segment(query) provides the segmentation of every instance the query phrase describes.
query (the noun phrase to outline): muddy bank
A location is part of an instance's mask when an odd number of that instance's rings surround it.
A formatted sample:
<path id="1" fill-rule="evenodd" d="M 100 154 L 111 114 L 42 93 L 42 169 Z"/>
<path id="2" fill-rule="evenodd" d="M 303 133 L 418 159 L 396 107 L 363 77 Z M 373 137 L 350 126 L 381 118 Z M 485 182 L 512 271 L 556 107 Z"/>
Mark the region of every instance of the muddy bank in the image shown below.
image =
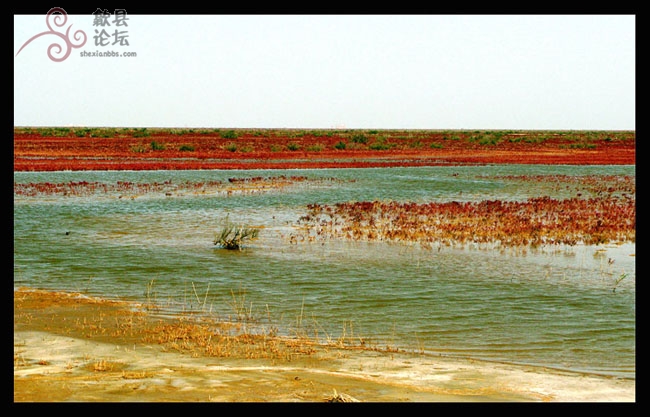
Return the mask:
<path id="1" fill-rule="evenodd" d="M 366 402 L 635 402 L 635 381 L 532 367 L 355 347 L 316 345 L 305 339 L 281 339 L 265 336 L 224 337 L 214 326 L 204 326 L 191 320 L 161 319 L 143 308 L 129 303 L 98 299 L 75 294 L 17 289 L 14 293 L 14 402 L 21 402 L 303 402 L 353 401 Z"/>

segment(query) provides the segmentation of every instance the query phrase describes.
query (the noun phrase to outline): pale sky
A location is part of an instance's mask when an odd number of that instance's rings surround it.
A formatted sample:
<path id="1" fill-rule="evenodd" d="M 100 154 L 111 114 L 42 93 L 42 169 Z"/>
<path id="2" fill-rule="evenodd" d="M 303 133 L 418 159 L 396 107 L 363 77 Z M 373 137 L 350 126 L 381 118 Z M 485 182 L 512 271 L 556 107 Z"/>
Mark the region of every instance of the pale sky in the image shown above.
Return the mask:
<path id="1" fill-rule="evenodd" d="M 23 45 L 37 34 L 47 31 L 46 15 L 14 15 L 14 126 L 191 127 L 195 128 L 412 129 L 508 129 L 635 130 L 635 15 L 150 15 L 130 15 L 126 8 L 127 26 L 115 26 L 115 9 L 109 18 L 110 26 L 94 26 L 94 15 L 70 14 L 64 26 L 51 26 L 64 35 L 79 30 L 87 34 L 84 46 L 67 48 L 61 37 L 49 33 Z M 60 57 L 70 48 L 70 56 L 58 63 L 48 58 L 48 48 L 53 42 L 63 46 Z M 97 52 L 135 53 L 132 57 L 84 57 L 80 54 Z M 97 45 L 94 36 L 104 28 L 108 45 Z M 114 32 L 126 39 L 129 45 L 121 45 Z"/>

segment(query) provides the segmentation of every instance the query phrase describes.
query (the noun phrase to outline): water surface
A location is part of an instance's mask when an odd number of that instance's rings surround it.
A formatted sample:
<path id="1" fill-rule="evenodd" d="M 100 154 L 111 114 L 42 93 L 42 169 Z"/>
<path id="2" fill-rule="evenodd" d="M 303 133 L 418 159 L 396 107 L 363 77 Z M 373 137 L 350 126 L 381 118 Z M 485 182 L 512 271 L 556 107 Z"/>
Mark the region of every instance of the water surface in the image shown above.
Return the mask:
<path id="1" fill-rule="evenodd" d="M 308 204 L 374 200 L 416 201 L 478 201 L 488 199 L 520 200 L 546 195 L 556 198 L 572 197 L 576 190 L 542 182 L 523 182 L 494 177 L 505 175 L 635 175 L 634 166 L 561 166 L 499 165 L 495 166 L 304 170 L 286 170 L 14 173 L 14 183 L 87 181 L 114 184 L 118 181 L 184 183 L 254 177 L 306 175 L 310 180 L 286 188 L 255 193 L 202 193 L 183 190 L 132 195 L 99 192 L 91 195 L 14 195 L 14 285 L 86 292 L 103 297 L 121 297 L 142 301 L 154 298 L 171 310 L 193 308 L 225 318 L 251 313 L 263 329 L 277 328 L 280 333 L 304 332 L 329 341 L 344 336 L 367 344 L 635 378 L 635 244 L 497 250 L 475 246 L 423 249 L 415 245 L 393 243 L 324 241 L 292 243 L 289 238 Z M 263 227 L 259 239 L 240 252 L 217 249 L 212 242 L 225 216 L 236 222 Z"/>

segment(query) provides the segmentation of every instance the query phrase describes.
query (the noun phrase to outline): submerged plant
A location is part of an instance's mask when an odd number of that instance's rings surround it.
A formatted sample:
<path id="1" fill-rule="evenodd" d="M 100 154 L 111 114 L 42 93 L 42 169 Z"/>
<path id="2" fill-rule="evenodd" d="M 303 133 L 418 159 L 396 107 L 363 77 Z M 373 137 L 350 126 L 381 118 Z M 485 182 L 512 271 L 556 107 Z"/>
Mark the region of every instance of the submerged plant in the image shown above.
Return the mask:
<path id="1" fill-rule="evenodd" d="M 612 292 L 616 292 L 616 289 L 619 283 L 629 275 L 626 273 L 622 273 L 616 280 L 612 289 Z"/>
<path id="2" fill-rule="evenodd" d="M 237 225 L 231 222 L 227 216 L 222 229 L 215 237 L 214 244 L 226 249 L 233 250 L 242 250 L 242 244 L 246 241 L 257 239 L 259 233 L 259 229 L 241 225 Z"/>

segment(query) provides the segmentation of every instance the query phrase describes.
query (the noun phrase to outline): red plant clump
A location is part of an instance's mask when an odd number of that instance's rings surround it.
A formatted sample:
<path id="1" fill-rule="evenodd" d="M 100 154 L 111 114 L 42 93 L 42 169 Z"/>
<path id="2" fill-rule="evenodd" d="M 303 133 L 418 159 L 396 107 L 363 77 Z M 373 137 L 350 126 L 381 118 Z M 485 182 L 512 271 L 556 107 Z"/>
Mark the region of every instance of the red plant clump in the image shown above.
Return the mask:
<path id="1" fill-rule="evenodd" d="M 626 131 L 604 132 L 494 131 L 356 130 L 306 131 L 287 129 L 232 130 L 224 132 L 212 129 L 202 129 L 183 131 L 167 129 L 14 128 L 14 171 L 107 170 L 171 170 L 378 167 L 486 164 L 572 164 L 576 165 L 623 164 L 635 164 L 635 133 Z"/>
<path id="2" fill-rule="evenodd" d="M 342 181 L 335 178 L 311 179 L 305 176 L 287 176 L 281 175 L 268 177 L 235 177 L 229 178 L 227 183 L 219 180 L 203 181 L 186 181 L 179 183 L 174 183 L 170 180 L 161 182 L 146 182 L 136 183 L 128 181 L 118 181 L 114 183 L 75 181 L 60 183 L 41 182 L 37 183 L 20 183 L 14 182 L 14 194 L 29 197 L 34 197 L 46 195 L 85 196 L 98 194 L 141 195 L 149 193 L 163 193 L 169 196 L 179 192 L 210 193 L 224 193 L 228 195 L 235 193 L 249 193 L 266 191 L 286 187 L 297 183 L 308 182 L 313 183 L 338 182 Z"/>
<path id="3" fill-rule="evenodd" d="M 619 190 L 614 187 L 607 187 L 605 192 L 598 188 L 596 197 L 560 199 L 554 199 L 547 196 L 532 198 L 522 201 L 489 200 L 477 202 L 435 202 L 425 203 L 382 201 L 345 202 L 332 205 L 312 204 L 308 206 L 308 213 L 298 221 L 304 225 L 302 240 L 327 239 L 337 237 L 353 240 L 417 242 L 428 248 L 434 243 L 446 245 L 473 243 L 495 243 L 506 247 L 526 245 L 535 246 L 553 244 L 574 245 L 578 243 L 592 244 L 635 242 L 636 213 L 635 198 L 625 194 L 621 196 L 613 194 Z M 586 179 L 589 184 L 599 183 L 595 175 Z M 606 177 L 599 182 L 607 182 Z"/>
<path id="4" fill-rule="evenodd" d="M 384 202 L 366 202 L 338 203 L 333 206 L 310 205 L 308 214 L 300 220 L 308 224 L 313 235 L 325 237 L 342 237 L 353 240 L 373 240 L 417 242 L 427 245 L 437 242 L 445 245 L 495 242 L 504 246 L 559 244 L 574 245 L 581 242 L 587 244 L 635 241 L 635 211 L 634 202 L 623 202 L 607 199 L 573 199 L 559 200 L 539 196 L 523 202 L 492 200 L 477 202 L 412 203 Z"/>

